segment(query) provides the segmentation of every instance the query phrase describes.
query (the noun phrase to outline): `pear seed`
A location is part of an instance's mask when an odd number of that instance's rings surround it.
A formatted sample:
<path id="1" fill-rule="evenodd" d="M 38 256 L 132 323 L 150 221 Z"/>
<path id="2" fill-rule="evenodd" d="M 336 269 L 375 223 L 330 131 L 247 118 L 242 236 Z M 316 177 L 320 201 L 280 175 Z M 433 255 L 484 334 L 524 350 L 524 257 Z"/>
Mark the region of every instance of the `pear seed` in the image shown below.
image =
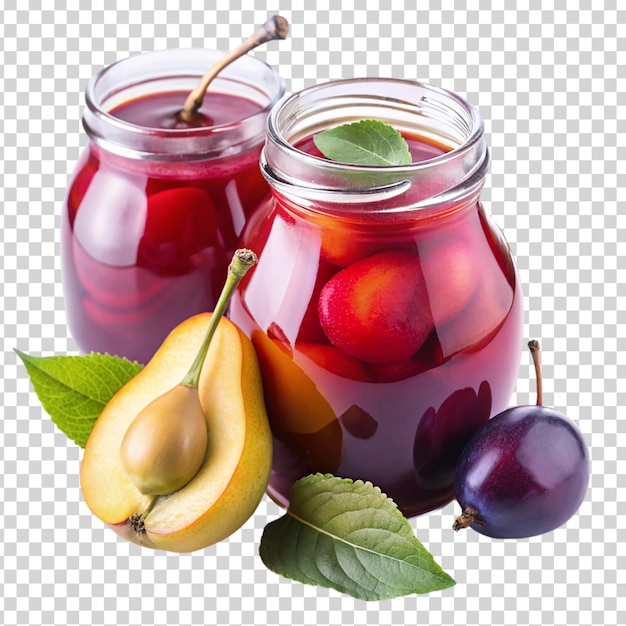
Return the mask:
<path id="1" fill-rule="evenodd" d="M 202 410 L 197 387 L 186 385 L 181 383 L 164 394 L 156 398 L 141 411 L 129 426 L 120 446 L 121 464 L 132 482 L 143 495 L 168 495 L 183 487 L 194 477 L 202 465 L 205 457 L 208 439 L 206 419 Z"/>

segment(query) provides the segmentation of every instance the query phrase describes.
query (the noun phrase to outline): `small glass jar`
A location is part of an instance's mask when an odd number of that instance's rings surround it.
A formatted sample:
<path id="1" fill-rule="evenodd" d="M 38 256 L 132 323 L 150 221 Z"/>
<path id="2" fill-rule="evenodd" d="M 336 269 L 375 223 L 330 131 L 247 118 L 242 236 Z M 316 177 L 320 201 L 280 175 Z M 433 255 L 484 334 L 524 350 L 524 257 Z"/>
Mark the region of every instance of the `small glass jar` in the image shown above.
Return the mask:
<path id="1" fill-rule="evenodd" d="M 249 213 L 270 191 L 258 168 L 268 111 L 284 92 L 284 81 L 268 65 L 251 56 L 242 57 L 223 70 L 208 89 L 197 125 L 177 124 L 175 114 L 206 70 L 224 54 L 218 51 L 188 49 L 153 52 L 130 57 L 105 68 L 92 79 L 87 88 L 83 123 L 89 141 L 75 168 L 66 197 L 62 218 L 62 261 L 65 303 L 70 330 L 82 352 L 105 352 L 146 363 L 172 328 L 189 316 L 213 309 L 229 262 Z"/>
<path id="2" fill-rule="evenodd" d="M 274 461 L 268 494 L 281 505 L 288 505 L 290 487 L 297 478 L 316 471 L 372 482 L 393 498 L 406 515 L 413 516 L 439 507 L 452 500 L 455 463 L 465 443 L 482 424 L 509 404 L 519 366 L 523 319 L 522 296 L 511 250 L 479 200 L 490 160 L 478 111 L 457 95 L 431 85 L 396 79 L 367 78 L 335 81 L 307 89 L 281 101 L 268 117 L 268 135 L 260 166 L 274 193 L 251 215 L 240 242 L 259 254 L 259 264 L 246 276 L 231 306 L 231 318 L 252 338 L 260 360 L 266 401 L 274 437 Z M 411 165 L 383 167 L 354 166 L 326 160 L 316 149 L 311 137 L 325 128 L 370 117 L 391 124 L 406 137 L 414 159 Z"/>

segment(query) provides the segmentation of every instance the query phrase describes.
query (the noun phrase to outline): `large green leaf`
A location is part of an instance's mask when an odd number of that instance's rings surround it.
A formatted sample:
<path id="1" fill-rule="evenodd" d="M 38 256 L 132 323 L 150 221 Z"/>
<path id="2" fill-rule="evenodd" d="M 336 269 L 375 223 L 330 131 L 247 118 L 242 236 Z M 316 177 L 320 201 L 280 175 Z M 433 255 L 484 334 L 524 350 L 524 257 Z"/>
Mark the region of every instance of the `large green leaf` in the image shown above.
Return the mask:
<path id="1" fill-rule="evenodd" d="M 454 580 L 444 572 L 416 537 L 409 523 L 400 512 L 394 502 L 369 482 L 338 478 L 328 474 L 314 474 L 297 481 L 292 488 L 289 509 L 284 516 L 266 526 L 260 543 L 260 556 L 267 567 L 280 575 L 305 583 L 328 587 L 364 600 L 380 600 L 416 593 L 426 593 L 447 588 L 455 584 Z"/>
<path id="2" fill-rule="evenodd" d="M 37 357 L 26 354 L 16 349 L 15 351 L 24 363 L 35 391 L 43 407 L 61 431 L 80 446 L 84 446 L 96 420 L 107 402 L 122 386 L 143 368 L 141 364 L 105 354 L 94 353 L 81 356 L 63 356 Z"/>

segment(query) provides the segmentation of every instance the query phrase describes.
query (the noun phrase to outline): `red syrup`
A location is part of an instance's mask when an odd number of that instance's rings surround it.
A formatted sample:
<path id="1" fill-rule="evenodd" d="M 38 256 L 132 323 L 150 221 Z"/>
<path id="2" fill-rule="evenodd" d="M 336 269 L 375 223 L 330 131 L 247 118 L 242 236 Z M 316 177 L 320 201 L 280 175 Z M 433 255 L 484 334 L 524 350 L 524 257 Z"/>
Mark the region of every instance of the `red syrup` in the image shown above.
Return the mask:
<path id="1" fill-rule="evenodd" d="M 404 513 L 412 517 L 452 501 L 455 464 L 465 443 L 484 422 L 507 406 L 518 371 L 522 322 L 522 295 L 509 248 L 479 202 L 381 223 L 366 212 L 342 216 L 325 214 L 318 201 L 314 212 L 275 192 L 273 198 L 254 214 L 244 232 L 242 243 L 256 250 L 261 262 L 245 279 L 233 303 L 230 317 L 252 337 L 261 364 L 266 402 L 274 436 L 274 461 L 268 494 L 281 505 L 288 505 L 290 487 L 298 478 L 313 472 L 329 472 L 338 476 L 371 481 L 394 499 Z M 436 158 L 448 149 L 418 136 L 406 136 L 414 161 Z M 298 149 L 320 157 L 310 139 L 297 144 Z"/>
<path id="2" fill-rule="evenodd" d="M 104 143 L 90 142 L 76 169 L 67 194 L 62 226 L 63 274 L 68 321 L 74 337 L 83 352 L 105 352 L 146 363 L 172 328 L 192 315 L 213 309 L 240 233 L 251 211 L 268 193 L 268 186 L 260 174 L 258 162 L 262 141 L 229 155 L 229 132 L 238 132 L 231 126 L 224 131 L 220 154 L 192 160 L 130 158 Z M 263 105 L 231 94 L 208 92 L 196 120 L 190 124 L 181 123 L 177 116 L 189 92 L 180 91 L 150 94 L 122 104 L 110 111 L 110 115 L 125 123 L 135 125 L 148 135 L 166 137 L 203 127 L 216 130 L 222 125 L 232 125 L 261 111 Z"/>

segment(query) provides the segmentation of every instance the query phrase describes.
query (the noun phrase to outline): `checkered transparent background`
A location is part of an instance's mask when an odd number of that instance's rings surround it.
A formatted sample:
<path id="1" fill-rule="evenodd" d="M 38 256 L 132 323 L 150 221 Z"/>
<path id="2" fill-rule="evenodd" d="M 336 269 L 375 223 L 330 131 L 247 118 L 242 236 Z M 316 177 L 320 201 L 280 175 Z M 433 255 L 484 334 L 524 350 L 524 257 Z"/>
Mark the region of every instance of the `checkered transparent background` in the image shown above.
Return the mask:
<path id="1" fill-rule="evenodd" d="M 0 28 L 0 126 L 2 130 L 0 294 L 3 344 L 0 437 L 1 622 L 5 624 L 292 624 L 460 624 L 561 625 L 626 623 L 626 476 L 625 420 L 618 421 L 618 408 L 626 406 L 626 256 L 618 245 L 626 241 L 626 207 L 623 199 L 626 173 L 626 13 L 616 0 L 506 0 L 504 11 L 483 0 L 408 3 L 364 0 L 302 2 L 126 0 L 122 2 L 56 2 L 4 0 Z M 458 584 L 445 592 L 375 603 L 357 601 L 334 592 L 289 582 L 265 570 L 256 552 L 264 524 L 280 515 L 277 507 L 265 500 L 254 517 L 228 540 L 197 554 L 177 555 L 144 550 L 119 540 L 88 512 L 79 491 L 78 472 L 82 452 L 59 433 L 42 410 L 12 349 L 45 354 L 77 352 L 66 327 L 59 261 L 59 215 L 68 178 L 86 140 L 80 122 L 85 84 L 96 71 L 120 58 L 143 51 L 180 47 L 233 47 L 273 13 L 284 14 L 292 24 L 290 39 L 253 52 L 280 70 L 291 92 L 332 78 L 375 75 L 427 80 L 463 94 L 482 110 L 494 162 L 483 197 L 516 253 L 526 301 L 525 335 L 542 340 L 546 403 L 565 411 L 580 425 L 592 452 L 592 475 L 589 493 L 577 516 L 556 532 L 528 540 L 494 541 L 469 531 L 455 535 L 451 528 L 457 504 L 412 521 L 417 534 Z M 532 403 L 534 390 L 529 356 L 521 350 L 520 380 L 512 403 Z"/>

